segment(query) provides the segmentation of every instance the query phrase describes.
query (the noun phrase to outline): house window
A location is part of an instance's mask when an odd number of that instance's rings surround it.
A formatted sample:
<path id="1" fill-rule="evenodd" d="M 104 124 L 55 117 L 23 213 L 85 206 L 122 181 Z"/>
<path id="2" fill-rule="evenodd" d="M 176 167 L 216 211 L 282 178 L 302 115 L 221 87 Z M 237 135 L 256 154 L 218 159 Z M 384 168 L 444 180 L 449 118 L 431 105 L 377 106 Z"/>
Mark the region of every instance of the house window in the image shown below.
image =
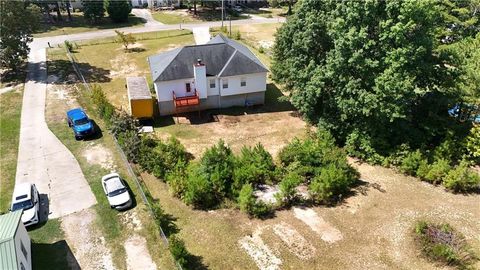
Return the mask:
<path id="1" fill-rule="evenodd" d="M 23 244 L 24 243 L 20 241 L 20 244 L 21 250 L 26 260 L 28 261 L 27 254 L 27 252 Z"/>
<path id="2" fill-rule="evenodd" d="M 222 86 L 224 89 L 228 88 L 228 79 L 222 79 Z"/>
<path id="3" fill-rule="evenodd" d="M 242 77 L 240 82 L 240 86 L 243 87 L 247 86 L 246 85 L 246 78 L 244 77 Z"/>
<path id="4" fill-rule="evenodd" d="M 190 83 L 186 83 L 186 92 L 189 93 L 191 92 L 191 87 Z"/>
<path id="5" fill-rule="evenodd" d="M 209 82 L 210 88 L 215 88 L 216 86 L 215 79 L 210 79 Z"/>

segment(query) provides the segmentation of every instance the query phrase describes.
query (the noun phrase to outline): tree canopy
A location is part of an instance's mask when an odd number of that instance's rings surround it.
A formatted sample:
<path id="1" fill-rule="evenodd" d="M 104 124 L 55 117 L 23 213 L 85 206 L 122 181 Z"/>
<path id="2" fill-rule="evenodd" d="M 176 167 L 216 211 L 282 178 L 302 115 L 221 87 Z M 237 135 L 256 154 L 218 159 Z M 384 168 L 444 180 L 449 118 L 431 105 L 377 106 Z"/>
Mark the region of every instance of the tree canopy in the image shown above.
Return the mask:
<path id="1" fill-rule="evenodd" d="M 128 21 L 128 17 L 132 9 L 132 7 L 129 1 L 125 0 L 107 0 L 106 5 L 106 9 L 111 20 L 116 23 L 120 22 L 124 22 Z"/>
<path id="2" fill-rule="evenodd" d="M 104 17 L 105 11 L 105 4 L 103 0 L 99 1 L 100 0 L 82 0 L 84 17 L 88 20 L 89 20 L 93 23 L 98 23 L 100 19 Z"/>
<path id="3" fill-rule="evenodd" d="M 461 91 L 456 90 L 458 71 L 449 66 L 450 58 L 438 53 L 438 47 L 442 43 L 440 31 L 448 27 L 452 28 L 452 23 L 447 21 L 446 9 L 434 1 L 364 1 L 304 0 L 297 3 L 295 12 L 277 33 L 272 66 L 273 78 L 284 85 L 289 92 L 292 103 L 309 121 L 324 126 L 332 132 L 339 142 L 349 144 L 354 149 L 374 153 L 386 153 L 394 146 L 407 143 L 417 147 L 431 139 L 443 135 L 447 126 L 447 110 L 451 104 L 461 99 Z M 470 23 L 456 32 L 460 38 L 478 30 Z"/>
<path id="4" fill-rule="evenodd" d="M 33 39 L 32 34 L 38 26 L 40 15 L 40 10 L 37 6 L 25 4 L 14 1 L 10 1 L 0 0 L 0 69 L 8 68 L 9 69 L 14 70 L 20 66 L 27 58 L 30 50 L 28 45 Z"/>

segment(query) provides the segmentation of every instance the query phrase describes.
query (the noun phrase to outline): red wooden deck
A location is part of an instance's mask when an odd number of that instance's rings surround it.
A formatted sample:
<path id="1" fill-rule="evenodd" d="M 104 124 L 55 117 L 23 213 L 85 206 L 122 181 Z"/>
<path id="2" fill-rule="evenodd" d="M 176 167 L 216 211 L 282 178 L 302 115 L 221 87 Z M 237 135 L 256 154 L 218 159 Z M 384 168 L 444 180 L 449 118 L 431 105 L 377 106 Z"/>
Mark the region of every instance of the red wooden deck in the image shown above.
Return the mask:
<path id="1" fill-rule="evenodd" d="M 197 92 L 195 89 L 194 93 L 195 94 L 191 96 L 179 97 L 176 96 L 174 90 L 173 93 L 173 99 L 175 107 L 184 107 L 198 105 L 199 103 L 199 97 Z"/>

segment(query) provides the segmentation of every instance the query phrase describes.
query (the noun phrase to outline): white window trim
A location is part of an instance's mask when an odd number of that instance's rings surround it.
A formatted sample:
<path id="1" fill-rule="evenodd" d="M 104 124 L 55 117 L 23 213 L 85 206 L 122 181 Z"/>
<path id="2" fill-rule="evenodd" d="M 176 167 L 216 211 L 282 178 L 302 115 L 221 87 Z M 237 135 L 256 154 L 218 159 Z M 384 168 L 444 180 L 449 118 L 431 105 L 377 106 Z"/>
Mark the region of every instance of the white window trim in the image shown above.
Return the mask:
<path id="1" fill-rule="evenodd" d="M 216 88 L 216 79 L 209 79 L 209 88 L 212 89 Z M 212 86 L 213 84 L 213 88 Z"/>
<path id="2" fill-rule="evenodd" d="M 246 87 L 247 83 L 247 81 L 246 77 L 241 77 L 240 80 L 240 86 L 242 87 Z M 243 84 L 245 85 L 242 85 Z"/>

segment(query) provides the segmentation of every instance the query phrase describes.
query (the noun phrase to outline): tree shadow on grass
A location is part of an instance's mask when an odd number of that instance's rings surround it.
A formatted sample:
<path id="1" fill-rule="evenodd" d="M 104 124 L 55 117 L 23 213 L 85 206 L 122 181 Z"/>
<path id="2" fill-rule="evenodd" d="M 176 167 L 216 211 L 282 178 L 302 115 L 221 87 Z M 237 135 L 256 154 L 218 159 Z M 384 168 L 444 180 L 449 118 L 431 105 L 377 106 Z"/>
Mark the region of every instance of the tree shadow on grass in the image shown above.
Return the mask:
<path id="1" fill-rule="evenodd" d="M 32 250 L 32 264 L 35 266 L 34 269 L 81 269 L 79 264 L 72 252 L 68 244 L 65 240 L 61 240 L 51 244 L 45 243 L 38 243 L 32 242 L 31 246 Z"/>
<path id="2" fill-rule="evenodd" d="M 136 48 L 129 48 L 127 51 L 127 52 L 132 53 L 137 53 L 146 51 L 146 49 L 144 48 L 138 47 L 134 47 Z"/>
<path id="3" fill-rule="evenodd" d="M 72 14 L 72 21 L 67 21 L 67 14 L 62 14 L 63 18 L 63 21 L 43 22 L 40 25 L 40 26 L 35 34 L 40 34 L 61 29 L 61 28 L 68 27 L 73 29 L 77 28 L 90 27 L 95 28 L 91 30 L 100 29 L 105 29 L 118 28 L 132 26 L 141 25 L 147 22 L 145 19 L 130 14 L 128 22 L 118 23 L 114 23 L 108 18 L 104 18 L 100 19 L 98 23 L 93 24 L 85 20 L 84 16 L 79 14 Z M 63 34 L 69 34 L 68 30 L 63 32 Z"/>
<path id="4" fill-rule="evenodd" d="M 70 80 L 68 77 L 71 74 L 77 75 L 73 67 L 71 62 L 68 60 L 52 60 L 47 62 L 48 72 L 50 75 L 54 75 L 58 77 L 56 81 L 49 82 L 55 84 L 62 84 Z M 103 83 L 111 81 L 110 74 L 110 70 L 98 67 L 93 66 L 88 63 L 83 63 L 81 62 L 76 64 L 80 70 L 87 81 L 91 83 Z M 29 80 L 39 81 L 39 78 L 35 76 L 30 76 Z M 80 80 L 80 78 L 76 78 L 76 80 Z"/>
<path id="5" fill-rule="evenodd" d="M 208 266 L 204 264 L 203 259 L 203 257 L 194 255 L 190 253 L 186 259 L 187 261 L 187 267 L 185 267 L 185 269 L 200 270 L 204 270 L 208 269 Z"/>

